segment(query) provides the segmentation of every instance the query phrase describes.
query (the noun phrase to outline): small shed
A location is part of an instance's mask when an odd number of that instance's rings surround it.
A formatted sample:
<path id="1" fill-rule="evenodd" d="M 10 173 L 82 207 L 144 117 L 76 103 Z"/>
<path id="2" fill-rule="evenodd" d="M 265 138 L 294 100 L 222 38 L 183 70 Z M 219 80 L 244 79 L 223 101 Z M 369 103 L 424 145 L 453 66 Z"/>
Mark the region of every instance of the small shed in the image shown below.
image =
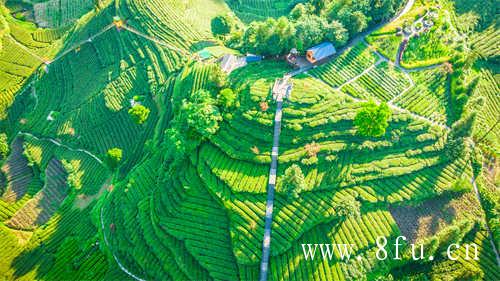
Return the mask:
<path id="1" fill-rule="evenodd" d="M 307 60 L 312 63 L 314 64 L 319 63 L 329 58 L 335 54 L 336 50 L 332 43 L 328 42 L 324 42 L 307 50 L 306 55 Z"/>

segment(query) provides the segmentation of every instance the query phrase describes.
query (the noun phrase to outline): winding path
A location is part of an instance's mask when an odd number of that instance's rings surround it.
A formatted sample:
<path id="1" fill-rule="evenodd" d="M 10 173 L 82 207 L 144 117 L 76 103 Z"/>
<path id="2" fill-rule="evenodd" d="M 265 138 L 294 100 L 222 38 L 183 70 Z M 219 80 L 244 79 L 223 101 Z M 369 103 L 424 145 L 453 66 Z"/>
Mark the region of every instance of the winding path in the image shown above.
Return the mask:
<path id="1" fill-rule="evenodd" d="M 146 281 L 146 280 L 139 277 L 132 273 L 124 266 L 122 264 L 117 257 L 111 250 L 111 248 L 107 239 L 105 231 L 104 220 L 103 214 L 104 204 L 103 204 L 100 209 L 100 220 L 102 233 L 105 245 L 109 249 L 111 254 L 121 270 L 129 276 L 138 281 Z"/>
<path id="2" fill-rule="evenodd" d="M 52 138 L 38 137 L 30 133 L 20 131 L 17 135 L 28 136 L 38 140 L 47 141 L 51 142 L 57 146 L 62 147 L 71 151 L 84 153 L 96 160 L 99 164 L 103 165 L 103 161 L 95 155 L 87 150 L 83 149 L 76 149 L 63 144 Z M 129 276 L 139 281 L 147 281 L 137 276 L 132 273 L 122 264 L 114 253 L 110 250 L 110 252 L 116 262 L 121 270 Z M 105 245 L 110 249 L 111 248 L 107 239 L 105 231 L 105 227 L 103 214 L 104 204 L 100 207 L 100 221 L 102 233 Z"/>
<path id="3" fill-rule="evenodd" d="M 77 149 L 73 148 L 61 143 L 58 141 L 52 138 L 42 137 L 38 137 L 30 133 L 29 133 L 21 131 L 17 134 L 31 137 L 37 140 L 47 141 L 51 142 L 57 146 L 62 147 L 71 151 L 84 153 L 96 160 L 99 164 L 103 165 L 103 161 L 98 157 L 89 151 L 84 149 Z"/>

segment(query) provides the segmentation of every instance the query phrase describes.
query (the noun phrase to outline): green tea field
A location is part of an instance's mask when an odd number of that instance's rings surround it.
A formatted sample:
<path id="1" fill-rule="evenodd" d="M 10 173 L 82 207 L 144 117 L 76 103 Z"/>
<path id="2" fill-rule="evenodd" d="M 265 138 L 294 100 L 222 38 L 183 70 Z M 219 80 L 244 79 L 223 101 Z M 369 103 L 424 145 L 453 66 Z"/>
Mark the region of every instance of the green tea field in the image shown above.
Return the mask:
<path id="1" fill-rule="evenodd" d="M 402 281 L 443 280 L 500 280 L 500 36 L 497 3 L 493 0 L 376 0 L 356 1 L 330 0 L 74 0 L 0 0 L 0 249 L 0 280 L 333 280 Z"/>

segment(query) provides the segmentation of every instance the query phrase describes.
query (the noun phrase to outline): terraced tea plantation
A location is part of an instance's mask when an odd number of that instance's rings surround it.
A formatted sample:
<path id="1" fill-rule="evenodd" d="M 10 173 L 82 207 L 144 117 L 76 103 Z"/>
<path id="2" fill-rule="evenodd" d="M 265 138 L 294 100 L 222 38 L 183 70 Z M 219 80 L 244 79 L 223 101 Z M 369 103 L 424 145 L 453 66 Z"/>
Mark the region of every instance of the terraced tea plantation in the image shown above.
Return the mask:
<path id="1" fill-rule="evenodd" d="M 463 0 L 406 1 L 400 5 L 387 0 L 371 5 L 346 1 L 191 0 L 187 1 L 132 0 L 75 1 L 55 0 L 29 2 L 9 0 L 0 4 L 0 250 L 0 280 L 437 280 L 500 280 L 500 174 L 499 169 L 500 127 L 499 40 L 497 19 L 486 9 L 491 1 L 473 5 Z M 335 51 L 314 64 L 301 51 L 311 48 L 304 43 L 332 40 Z M 294 52 L 274 55 L 248 54 L 247 42 L 253 42 L 257 51 L 266 45 L 295 47 Z"/>

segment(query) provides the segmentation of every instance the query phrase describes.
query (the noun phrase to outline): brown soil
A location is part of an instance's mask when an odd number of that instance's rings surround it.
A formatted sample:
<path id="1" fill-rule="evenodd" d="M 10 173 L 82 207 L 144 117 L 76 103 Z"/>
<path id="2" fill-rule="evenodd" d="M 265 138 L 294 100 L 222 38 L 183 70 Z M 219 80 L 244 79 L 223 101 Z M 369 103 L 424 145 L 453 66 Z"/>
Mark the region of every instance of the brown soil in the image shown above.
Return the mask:
<path id="1" fill-rule="evenodd" d="M 402 234 L 407 238 L 409 243 L 414 243 L 424 238 L 435 234 L 445 227 L 449 225 L 454 221 L 458 219 L 469 218 L 484 218 L 483 213 L 473 191 L 472 191 L 456 197 L 442 196 L 429 200 L 417 206 L 402 206 L 392 207 L 389 209 L 400 229 Z"/>

